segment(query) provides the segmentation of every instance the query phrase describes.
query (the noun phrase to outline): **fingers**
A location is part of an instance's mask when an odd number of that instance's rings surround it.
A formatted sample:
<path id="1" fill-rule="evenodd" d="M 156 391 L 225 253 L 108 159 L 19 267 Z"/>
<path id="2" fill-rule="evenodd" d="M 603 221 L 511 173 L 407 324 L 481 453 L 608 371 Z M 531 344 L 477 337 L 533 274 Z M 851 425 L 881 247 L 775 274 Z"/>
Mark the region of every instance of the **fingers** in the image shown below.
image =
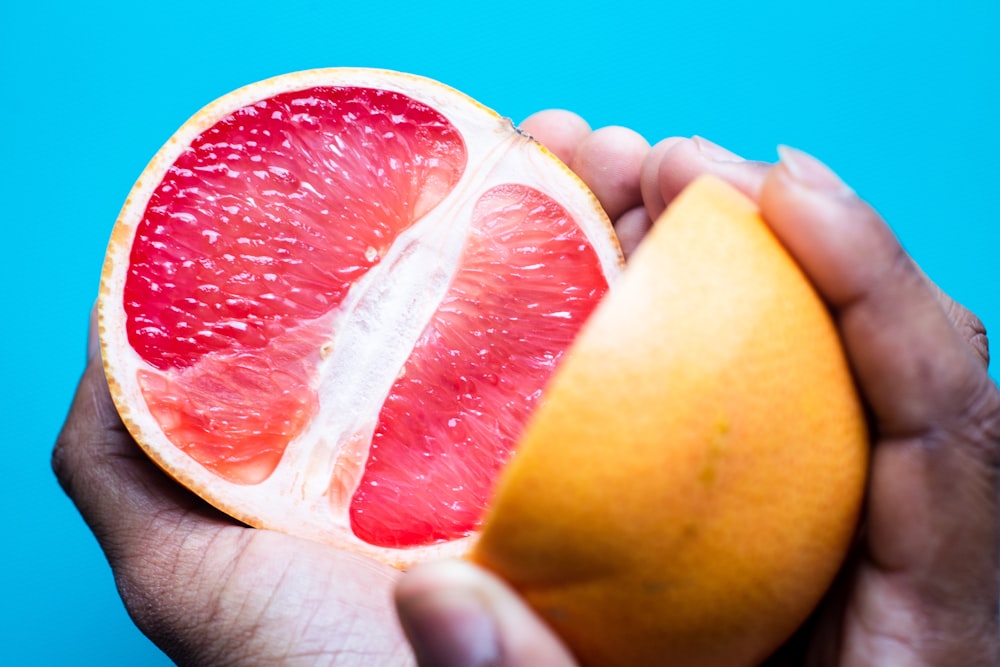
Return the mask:
<path id="1" fill-rule="evenodd" d="M 536 665 L 551 667 L 572 667 L 576 664 L 567 650 L 544 624 L 506 584 L 472 564 L 464 562 L 443 562 L 420 566 L 403 576 L 396 589 L 395 598 L 400 620 L 421 667 L 532 667 Z"/>
<path id="2" fill-rule="evenodd" d="M 638 133 L 623 127 L 611 126 L 592 131 L 587 123 L 576 114 L 562 110 L 545 110 L 532 115 L 521 124 L 521 128 L 546 146 L 569 166 L 593 191 L 624 239 L 639 239 L 673 198 L 698 175 L 710 173 L 726 180 L 756 200 L 770 165 L 746 160 L 714 143 L 699 137 L 688 139 L 677 137 L 665 139 L 652 147 Z M 644 208 L 645 216 L 640 215 L 636 208 Z"/>
<path id="3" fill-rule="evenodd" d="M 520 128 L 540 142 L 568 166 L 572 163 L 579 145 L 591 132 L 591 128 L 584 119 L 572 112 L 558 109 L 543 110 L 530 116 L 521 123 Z"/>
<path id="4" fill-rule="evenodd" d="M 700 137 L 689 139 L 672 137 L 659 141 L 648 153 L 640 169 L 640 186 L 649 221 L 657 219 L 668 203 L 696 177 L 708 173 L 724 179 L 755 200 L 759 199 L 764 182 L 772 166 L 763 162 L 746 161 L 730 151 Z M 956 302 L 925 278 L 931 287 L 952 325 L 973 350 L 984 365 L 990 360 L 985 326 L 975 315 Z M 638 237 L 630 242 L 632 246 L 636 245 L 646 230 L 642 229 L 633 235 Z"/>
<path id="5" fill-rule="evenodd" d="M 966 339 L 956 331 L 934 288 L 917 269 L 881 218 L 823 165 L 799 151 L 784 150 L 782 162 L 770 175 L 760 196 L 763 215 L 838 314 L 845 339 L 861 384 L 871 400 L 882 435 L 895 436 L 923 433 L 945 419 L 954 419 L 976 392 L 985 391 L 981 360 L 972 355 Z"/>
<path id="6" fill-rule="evenodd" d="M 587 184 L 598 198 L 610 218 L 616 220 L 627 211 L 643 204 L 639 181 L 641 165 L 649 150 L 649 144 L 641 135 L 627 128 L 612 126 L 602 128 L 589 134 L 579 145 L 570 166 L 575 173 Z"/>
<path id="7" fill-rule="evenodd" d="M 645 207 L 640 206 L 627 211 L 615 221 L 614 226 L 621 248 L 626 259 L 630 257 L 632 253 L 639 245 L 652 225 L 652 221 L 646 211 Z"/>
<path id="8" fill-rule="evenodd" d="M 634 130 L 616 126 L 606 127 L 593 131 L 583 119 L 571 112 L 559 110 L 547 110 L 532 115 L 521 124 L 521 128 L 548 148 L 578 175 L 596 195 L 610 218 L 615 222 L 625 212 L 642 205 L 642 193 L 640 189 L 640 170 L 650 148 L 648 142 Z"/>
<path id="9" fill-rule="evenodd" d="M 666 208 L 667 200 L 661 187 L 660 176 L 661 166 L 666 156 L 673 148 L 679 144 L 688 142 L 688 140 L 680 137 L 670 137 L 660 141 L 651 148 L 640 168 L 640 190 L 647 215 L 650 220 L 656 220 Z M 664 178 L 669 178 L 673 173 L 673 168 L 663 167 Z M 665 189 L 669 192 L 674 190 L 675 185 Z"/>
<path id="10" fill-rule="evenodd" d="M 591 131 L 589 125 L 578 116 L 567 111 L 548 110 L 532 115 L 521 124 L 522 129 L 544 144 L 567 164 L 591 189 L 613 222 L 626 257 L 646 233 L 651 223 L 643 204 L 640 171 L 650 149 L 648 142 L 639 134 L 626 128 L 614 126 Z"/>
<path id="11" fill-rule="evenodd" d="M 634 131 L 615 126 L 602 128 L 590 134 L 580 143 L 570 167 L 592 190 L 613 222 L 625 256 L 629 256 L 652 224 L 644 206 L 640 184 L 640 171 L 650 149 L 647 141 Z"/>
<path id="12" fill-rule="evenodd" d="M 891 664 L 922 654 L 929 664 L 994 664 L 997 658 L 998 552 L 997 469 L 1000 458 L 1000 394 L 986 373 L 983 359 L 955 325 L 939 294 L 914 265 L 880 217 L 822 164 L 803 153 L 785 148 L 780 164 L 768 174 L 760 193 L 761 212 L 833 310 L 857 382 L 870 407 L 875 435 L 866 530 L 866 564 L 859 573 L 858 614 L 851 618 L 845 634 L 856 639 L 848 646 L 867 646 L 880 664 Z"/>
<path id="13" fill-rule="evenodd" d="M 712 174 L 728 182 L 748 196 L 756 200 L 770 165 L 761 162 L 747 161 L 726 149 L 700 137 L 689 139 L 669 138 L 662 141 L 651 150 L 641 170 L 641 188 L 650 218 L 654 220 L 661 214 L 667 203 L 671 201 L 696 177 L 703 174 Z"/>

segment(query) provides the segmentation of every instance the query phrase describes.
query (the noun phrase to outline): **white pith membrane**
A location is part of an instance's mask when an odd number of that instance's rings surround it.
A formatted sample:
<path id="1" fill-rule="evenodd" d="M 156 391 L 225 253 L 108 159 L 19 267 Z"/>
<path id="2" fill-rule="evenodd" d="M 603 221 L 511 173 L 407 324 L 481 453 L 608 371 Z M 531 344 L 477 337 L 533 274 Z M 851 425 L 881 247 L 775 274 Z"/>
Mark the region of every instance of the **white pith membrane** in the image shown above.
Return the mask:
<path id="1" fill-rule="evenodd" d="M 383 70 L 327 69 L 295 73 L 249 85 L 211 103 L 183 126 L 156 155 L 133 188 L 114 228 L 104 268 L 99 303 L 99 327 L 105 367 L 119 413 L 138 442 L 162 468 L 217 507 L 251 525 L 279 530 L 367 554 L 401 568 L 427 558 L 465 553 L 474 537 L 407 549 L 376 548 L 352 536 L 348 505 L 363 473 L 370 442 L 383 402 L 421 334 L 448 289 L 465 246 L 473 208 L 483 193 L 500 184 L 525 184 L 556 200 L 579 224 L 597 254 L 610 285 L 617 277 L 623 264 L 613 230 L 595 198 L 573 174 L 533 140 L 517 132 L 510 122 L 456 91 L 432 80 Z M 142 370 L 162 373 L 142 360 L 129 344 L 122 295 L 129 265 L 130 247 L 148 200 L 170 166 L 198 135 L 240 108 L 276 94 L 319 86 L 355 86 L 397 91 L 427 105 L 446 117 L 465 141 L 469 162 L 457 186 L 435 207 L 397 237 L 381 261 L 352 286 L 342 305 L 323 320 L 332 334 L 323 348 L 317 383 L 320 411 L 308 428 L 291 441 L 274 473 L 257 485 L 228 483 L 172 444 L 147 410 L 137 377 Z"/>

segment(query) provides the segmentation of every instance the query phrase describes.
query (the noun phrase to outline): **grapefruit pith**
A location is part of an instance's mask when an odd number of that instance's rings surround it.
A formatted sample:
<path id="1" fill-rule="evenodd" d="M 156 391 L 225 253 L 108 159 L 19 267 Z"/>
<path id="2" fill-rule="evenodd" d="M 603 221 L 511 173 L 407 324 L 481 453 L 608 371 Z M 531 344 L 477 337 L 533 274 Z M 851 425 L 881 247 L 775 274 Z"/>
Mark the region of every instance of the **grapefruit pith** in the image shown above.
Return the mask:
<path id="1" fill-rule="evenodd" d="M 247 86 L 211 103 L 177 131 L 151 161 L 130 194 L 113 231 L 102 275 L 99 322 L 103 359 L 116 406 L 136 440 L 162 468 L 217 507 L 254 526 L 273 528 L 358 551 L 398 566 L 436 555 L 464 553 L 480 524 L 496 475 L 508 459 L 546 381 L 577 331 L 618 274 L 623 261 L 609 221 L 590 191 L 555 157 L 500 116 L 456 91 L 428 79 L 382 70 L 324 69 L 286 75 Z"/>
<path id="2" fill-rule="evenodd" d="M 679 195 L 632 256 L 624 276 L 589 319 L 548 386 L 512 461 L 505 469 L 472 558 L 506 578 L 562 636 L 585 666 L 667 665 L 740 667 L 759 664 L 807 618 L 841 566 L 856 526 L 867 470 L 867 435 L 863 411 L 832 319 L 809 283 L 760 218 L 752 202 L 723 182 L 704 176 Z"/>

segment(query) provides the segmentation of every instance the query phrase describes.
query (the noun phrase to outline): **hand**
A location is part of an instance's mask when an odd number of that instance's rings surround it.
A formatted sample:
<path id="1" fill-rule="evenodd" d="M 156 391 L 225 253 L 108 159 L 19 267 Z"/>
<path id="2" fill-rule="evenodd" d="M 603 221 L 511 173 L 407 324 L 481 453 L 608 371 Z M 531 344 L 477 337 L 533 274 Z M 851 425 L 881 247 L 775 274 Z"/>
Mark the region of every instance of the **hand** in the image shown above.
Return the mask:
<path id="1" fill-rule="evenodd" d="M 139 628 L 179 665 L 410 665 L 414 662 L 392 609 L 392 588 L 400 573 L 363 557 L 271 531 L 249 529 L 221 514 L 176 484 L 144 455 L 123 426 L 112 403 L 96 348 L 92 343 L 89 362 L 53 455 L 53 467 L 60 481 L 92 529 L 108 559 L 126 607 Z"/>
<path id="2" fill-rule="evenodd" d="M 987 374 L 988 352 L 985 331 L 976 317 L 938 290 L 917 268 L 880 217 L 822 164 L 800 152 L 784 148 L 778 166 L 749 162 L 707 141 L 670 138 L 650 148 L 640 136 L 621 127 L 592 131 L 577 115 L 551 110 L 529 118 L 522 126 L 554 151 L 588 183 L 613 218 L 627 254 L 667 204 L 695 176 L 708 171 L 727 180 L 759 202 L 764 217 L 807 274 L 832 309 L 860 389 L 870 409 L 873 434 L 870 486 L 859 545 L 814 616 L 767 665 L 1000 665 L 998 554 L 998 464 L 1000 460 L 1000 393 Z M 502 582 L 466 563 L 447 563 L 417 568 L 402 578 L 396 592 L 400 615 L 421 665 L 443 667 L 480 665 L 569 667 L 576 663 L 536 616 Z"/>

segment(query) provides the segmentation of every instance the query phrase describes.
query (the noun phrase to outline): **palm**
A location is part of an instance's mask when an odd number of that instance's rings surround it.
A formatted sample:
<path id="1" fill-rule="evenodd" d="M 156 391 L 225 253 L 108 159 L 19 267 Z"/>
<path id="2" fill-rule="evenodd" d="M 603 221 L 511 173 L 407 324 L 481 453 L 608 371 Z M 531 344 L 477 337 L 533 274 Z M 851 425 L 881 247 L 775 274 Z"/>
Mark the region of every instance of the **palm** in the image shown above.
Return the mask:
<path id="1" fill-rule="evenodd" d="M 211 590 L 211 595 L 199 595 L 198 602 L 211 619 L 205 626 L 214 634 L 220 625 L 227 630 L 216 637 L 224 641 L 217 649 L 262 664 L 337 664 L 341 658 L 345 664 L 403 665 L 412 662 L 397 626 L 391 604 L 391 591 L 398 573 L 371 560 L 277 533 L 206 523 L 192 527 L 192 533 L 176 551 L 170 581 L 164 582 L 164 589 L 181 588 L 184 580 L 176 580 L 177 571 L 187 570 L 187 578 Z M 197 651 L 204 651 L 205 637 L 196 642 Z M 196 635 L 197 628 L 185 628 L 182 633 Z M 199 609 L 194 604 L 186 604 L 187 611 Z M 228 645 L 236 638 L 238 645 Z"/>
<path id="2" fill-rule="evenodd" d="M 392 590 L 399 572 L 365 558 L 279 533 L 242 527 L 179 487 L 145 458 L 117 417 L 99 364 L 90 365 L 81 384 L 76 403 L 90 403 L 90 410 L 75 409 L 60 439 L 74 441 L 73 447 L 58 447 L 53 465 L 104 547 L 123 597 L 138 626 L 180 665 L 240 664 L 355 664 L 404 665 L 413 663 L 392 609 Z"/>

